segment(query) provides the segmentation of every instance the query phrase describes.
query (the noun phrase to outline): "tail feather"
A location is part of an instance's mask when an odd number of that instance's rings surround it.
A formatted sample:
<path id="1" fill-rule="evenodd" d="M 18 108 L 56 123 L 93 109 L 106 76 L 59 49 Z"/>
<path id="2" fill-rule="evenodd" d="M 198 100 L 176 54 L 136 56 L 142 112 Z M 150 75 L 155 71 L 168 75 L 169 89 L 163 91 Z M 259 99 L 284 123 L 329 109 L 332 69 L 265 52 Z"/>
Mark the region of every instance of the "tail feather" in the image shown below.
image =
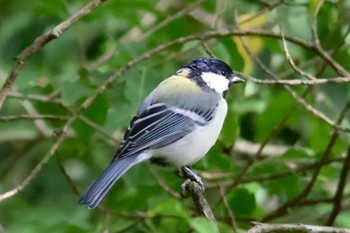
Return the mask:
<path id="1" fill-rule="evenodd" d="M 79 204 L 86 204 L 90 208 L 95 208 L 101 201 L 116 181 L 130 168 L 137 163 L 137 156 L 135 155 L 133 156 L 129 156 L 125 158 L 118 160 L 112 162 L 102 174 L 102 175 L 93 182 L 84 193 L 79 200 Z"/>

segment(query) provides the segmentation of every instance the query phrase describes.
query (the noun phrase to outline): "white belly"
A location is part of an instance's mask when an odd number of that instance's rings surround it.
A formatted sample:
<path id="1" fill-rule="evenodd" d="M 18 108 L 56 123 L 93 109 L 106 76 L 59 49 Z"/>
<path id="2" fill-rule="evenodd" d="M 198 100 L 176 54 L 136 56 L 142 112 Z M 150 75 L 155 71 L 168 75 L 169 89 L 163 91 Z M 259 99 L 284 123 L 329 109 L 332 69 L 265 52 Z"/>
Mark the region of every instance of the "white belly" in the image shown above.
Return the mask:
<path id="1" fill-rule="evenodd" d="M 151 157 L 156 157 L 161 158 L 168 162 L 172 165 L 176 167 L 188 166 L 193 164 L 206 155 L 209 150 L 215 143 L 220 133 L 227 111 L 227 105 L 225 100 L 221 99 L 216 113 L 214 119 L 208 124 L 204 126 L 196 126 L 197 128 L 192 132 L 187 135 L 174 143 L 158 149 L 154 150 Z"/>

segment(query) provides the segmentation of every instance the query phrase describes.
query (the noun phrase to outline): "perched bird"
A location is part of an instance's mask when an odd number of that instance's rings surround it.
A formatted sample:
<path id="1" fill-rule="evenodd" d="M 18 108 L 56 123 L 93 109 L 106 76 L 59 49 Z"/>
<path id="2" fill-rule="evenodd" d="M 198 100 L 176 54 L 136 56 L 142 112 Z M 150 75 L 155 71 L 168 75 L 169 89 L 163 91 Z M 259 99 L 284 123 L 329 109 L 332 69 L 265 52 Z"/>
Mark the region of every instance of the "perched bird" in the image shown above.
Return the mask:
<path id="1" fill-rule="evenodd" d="M 132 119 L 129 127 L 124 136 L 120 146 L 107 169 L 92 183 L 79 200 L 79 204 L 85 204 L 90 208 L 95 208 L 118 179 L 132 166 L 149 159 L 154 163 L 162 165 L 168 165 L 178 168 L 183 168 L 191 172 L 188 166 L 194 164 L 206 154 L 216 141 L 221 130 L 227 111 L 226 94 L 230 86 L 235 83 L 243 82 L 243 79 L 239 78 L 225 62 L 212 58 L 197 58 L 179 70 L 172 76 L 160 83 L 146 98 L 141 105 L 136 116 Z M 199 177 L 193 174 L 194 179 L 203 186 Z"/>

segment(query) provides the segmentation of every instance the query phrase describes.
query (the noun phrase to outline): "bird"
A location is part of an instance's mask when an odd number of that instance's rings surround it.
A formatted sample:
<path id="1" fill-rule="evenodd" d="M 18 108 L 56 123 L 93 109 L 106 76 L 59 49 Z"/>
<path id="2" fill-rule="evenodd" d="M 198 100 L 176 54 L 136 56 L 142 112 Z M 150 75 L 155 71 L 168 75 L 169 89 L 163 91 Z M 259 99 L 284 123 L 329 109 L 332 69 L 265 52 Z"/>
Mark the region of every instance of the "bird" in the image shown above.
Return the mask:
<path id="1" fill-rule="evenodd" d="M 79 199 L 79 203 L 93 209 L 99 204 L 118 179 L 133 166 L 147 160 L 159 165 L 184 169 L 192 175 L 193 180 L 197 181 L 204 191 L 204 185 L 199 176 L 194 173 L 189 167 L 205 156 L 215 143 L 222 128 L 228 109 L 225 97 L 232 84 L 244 82 L 242 78 L 237 75 L 226 63 L 218 59 L 210 57 L 198 57 L 179 69 L 176 73 L 163 81 L 144 99 L 136 115 L 132 119 L 110 164 L 102 173 L 87 189 Z"/>

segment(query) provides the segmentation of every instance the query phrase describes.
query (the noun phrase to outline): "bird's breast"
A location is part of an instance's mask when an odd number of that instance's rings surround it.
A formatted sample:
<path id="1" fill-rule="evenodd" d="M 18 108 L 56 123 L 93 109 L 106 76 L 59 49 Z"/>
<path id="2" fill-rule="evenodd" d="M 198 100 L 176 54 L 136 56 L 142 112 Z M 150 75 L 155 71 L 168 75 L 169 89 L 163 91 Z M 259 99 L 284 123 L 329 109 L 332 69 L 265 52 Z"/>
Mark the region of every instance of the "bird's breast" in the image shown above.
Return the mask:
<path id="1" fill-rule="evenodd" d="M 206 155 L 209 150 L 215 143 L 219 135 L 223 125 L 225 117 L 227 113 L 227 105 L 225 99 L 220 99 L 214 118 L 207 124 L 203 126 L 196 125 L 193 131 L 177 141 L 171 144 L 161 148 L 155 149 L 153 153 L 152 157 L 158 158 L 176 167 L 188 166 L 193 164 Z"/>

